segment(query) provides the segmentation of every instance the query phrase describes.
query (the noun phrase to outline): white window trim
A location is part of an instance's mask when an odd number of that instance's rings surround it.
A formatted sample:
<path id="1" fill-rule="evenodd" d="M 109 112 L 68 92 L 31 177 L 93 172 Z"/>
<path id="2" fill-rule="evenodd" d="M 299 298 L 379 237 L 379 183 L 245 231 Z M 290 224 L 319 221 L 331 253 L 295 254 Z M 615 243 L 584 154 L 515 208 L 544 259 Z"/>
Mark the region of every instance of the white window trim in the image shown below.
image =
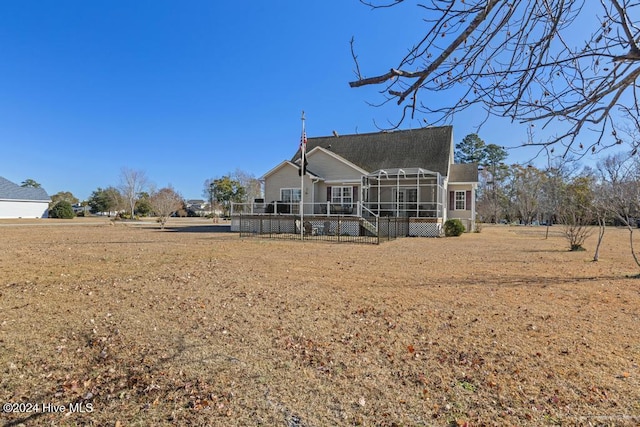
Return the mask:
<path id="1" fill-rule="evenodd" d="M 301 193 L 301 189 L 299 188 L 281 188 L 280 191 L 280 200 L 283 201 L 285 200 L 283 196 L 283 192 L 286 191 L 290 191 L 291 193 L 291 200 L 286 201 L 289 203 L 295 203 L 300 202 Z M 295 191 L 297 191 L 299 195 L 298 199 L 296 201 L 293 196 Z"/>
<path id="2" fill-rule="evenodd" d="M 463 210 L 467 210 L 466 201 L 466 191 L 464 190 L 456 190 L 454 193 L 454 210 L 459 211 Z M 462 208 L 458 208 L 458 202 L 462 202 Z M 458 197 L 461 193 L 462 197 L 459 201 Z"/>
<path id="3" fill-rule="evenodd" d="M 331 186 L 331 203 L 349 207 L 353 206 L 353 199 L 354 201 L 353 192 L 353 186 Z M 349 194 L 345 197 L 344 190 L 347 189 Z M 339 196 L 335 195 L 339 188 Z"/>

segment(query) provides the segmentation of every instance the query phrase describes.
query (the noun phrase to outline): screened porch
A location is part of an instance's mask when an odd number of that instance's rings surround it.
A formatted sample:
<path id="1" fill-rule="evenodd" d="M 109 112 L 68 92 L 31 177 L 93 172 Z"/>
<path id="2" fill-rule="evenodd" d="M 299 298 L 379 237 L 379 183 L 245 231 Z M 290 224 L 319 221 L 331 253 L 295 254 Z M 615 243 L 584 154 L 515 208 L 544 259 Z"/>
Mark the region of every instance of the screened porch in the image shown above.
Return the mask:
<path id="1" fill-rule="evenodd" d="M 423 218 L 444 218 L 445 189 L 442 177 L 439 173 L 420 168 L 395 168 L 393 169 L 381 169 L 362 177 L 363 207 L 378 216 L 408 217 Z"/>

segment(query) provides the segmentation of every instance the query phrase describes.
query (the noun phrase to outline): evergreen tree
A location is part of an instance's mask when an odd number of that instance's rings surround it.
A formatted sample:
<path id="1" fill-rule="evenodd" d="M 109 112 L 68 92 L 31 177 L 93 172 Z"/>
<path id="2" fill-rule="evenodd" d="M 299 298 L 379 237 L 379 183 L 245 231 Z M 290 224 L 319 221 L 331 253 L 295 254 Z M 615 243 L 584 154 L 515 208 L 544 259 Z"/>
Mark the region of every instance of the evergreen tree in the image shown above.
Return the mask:
<path id="1" fill-rule="evenodd" d="M 67 200 L 61 200 L 54 206 L 49 210 L 49 218 L 69 219 L 74 218 L 75 214 L 71 205 Z"/>
<path id="2" fill-rule="evenodd" d="M 41 184 L 34 180 L 29 178 L 21 182 L 21 187 L 32 188 L 41 188 Z"/>
<path id="3" fill-rule="evenodd" d="M 245 200 L 246 190 L 237 179 L 233 179 L 229 174 L 220 178 L 207 181 L 211 194 L 212 201 L 220 203 L 223 209 L 224 216 L 228 216 L 230 212 L 231 202 L 239 203 Z"/>
<path id="4" fill-rule="evenodd" d="M 113 187 L 109 187 L 105 189 L 99 188 L 97 190 L 93 191 L 88 201 L 88 203 L 93 213 L 107 212 L 109 217 L 112 213 L 110 212 L 119 210 L 123 205 L 122 197 L 119 191 Z"/>
<path id="5" fill-rule="evenodd" d="M 475 163 L 482 164 L 486 158 L 486 143 L 476 134 L 469 134 L 463 138 L 463 140 L 455 146 L 455 159 L 456 163 Z"/>

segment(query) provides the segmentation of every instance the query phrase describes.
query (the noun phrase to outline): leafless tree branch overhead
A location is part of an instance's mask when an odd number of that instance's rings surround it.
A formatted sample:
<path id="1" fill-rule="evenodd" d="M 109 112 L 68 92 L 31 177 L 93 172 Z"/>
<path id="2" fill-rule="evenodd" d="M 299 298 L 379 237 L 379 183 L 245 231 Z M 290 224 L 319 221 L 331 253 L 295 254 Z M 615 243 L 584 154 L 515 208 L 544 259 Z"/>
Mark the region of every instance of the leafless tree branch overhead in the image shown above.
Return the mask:
<path id="1" fill-rule="evenodd" d="M 458 112 L 475 105 L 481 106 L 488 114 L 507 118 L 520 123 L 560 124 L 561 131 L 538 145 L 550 146 L 561 142 L 565 147 L 565 154 L 582 154 L 589 150 L 600 150 L 613 131 L 618 113 L 640 116 L 636 94 L 640 77 L 640 3 L 636 0 L 514 0 L 509 2 L 496 0 L 433 0 L 417 6 L 423 11 L 428 30 L 392 68 L 371 77 L 364 77 L 352 42 L 352 55 L 357 71 L 357 79 L 349 83 L 352 88 L 372 85 L 384 87 L 383 97 L 411 109 L 413 114 L 422 114 L 429 123 L 448 121 Z M 578 136 L 587 131 L 600 133 L 592 147 L 575 142 Z M 360 1 L 374 8 L 391 7 L 401 2 Z M 421 94 L 440 91 L 444 96 L 429 97 L 429 102 L 420 102 Z"/>

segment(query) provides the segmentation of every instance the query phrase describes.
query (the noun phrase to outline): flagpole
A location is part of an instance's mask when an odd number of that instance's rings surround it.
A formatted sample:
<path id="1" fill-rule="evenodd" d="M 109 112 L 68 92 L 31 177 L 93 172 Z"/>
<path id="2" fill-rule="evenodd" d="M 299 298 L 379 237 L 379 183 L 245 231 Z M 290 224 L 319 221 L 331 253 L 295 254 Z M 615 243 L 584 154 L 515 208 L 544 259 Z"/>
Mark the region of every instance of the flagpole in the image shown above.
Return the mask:
<path id="1" fill-rule="evenodd" d="M 306 170 L 305 166 L 306 156 L 306 148 L 305 121 L 305 115 L 303 110 L 302 113 L 302 132 L 300 146 L 301 144 L 301 159 L 300 170 L 301 181 L 300 210 L 300 235 L 302 241 L 304 238 L 304 179 Z"/>

